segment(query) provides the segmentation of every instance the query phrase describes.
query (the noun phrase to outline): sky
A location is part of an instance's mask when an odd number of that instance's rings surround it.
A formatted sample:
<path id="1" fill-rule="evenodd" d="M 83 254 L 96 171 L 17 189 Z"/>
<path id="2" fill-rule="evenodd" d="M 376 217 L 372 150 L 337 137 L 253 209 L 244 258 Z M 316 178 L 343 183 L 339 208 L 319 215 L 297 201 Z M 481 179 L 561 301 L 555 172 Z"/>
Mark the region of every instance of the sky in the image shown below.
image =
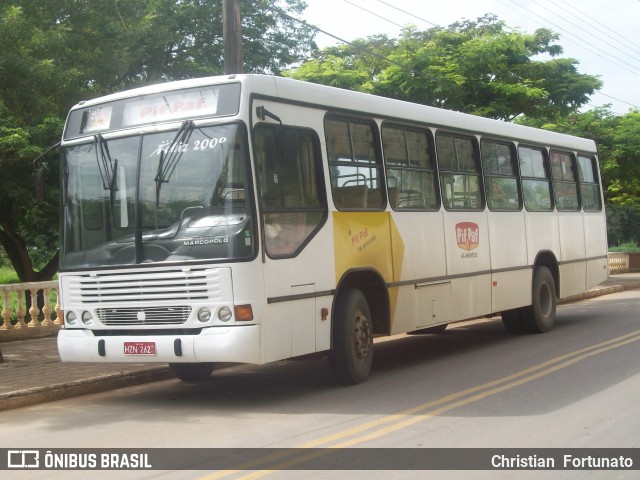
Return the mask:
<path id="1" fill-rule="evenodd" d="M 578 72 L 598 76 L 605 83 L 599 93 L 594 94 L 585 109 L 608 104 L 613 112 L 621 115 L 632 109 L 640 109 L 640 0 L 397 0 L 306 0 L 308 5 L 302 19 L 337 37 L 349 41 L 377 34 L 386 34 L 392 38 L 397 38 L 405 25 L 412 24 L 425 31 L 435 25 L 444 27 L 463 19 L 475 19 L 489 13 L 497 15 L 509 28 L 532 34 L 537 28 L 548 28 L 561 35 L 558 42 L 564 49 L 563 57 L 578 59 Z M 339 40 L 318 32 L 316 42 L 320 48 L 340 44 Z"/>

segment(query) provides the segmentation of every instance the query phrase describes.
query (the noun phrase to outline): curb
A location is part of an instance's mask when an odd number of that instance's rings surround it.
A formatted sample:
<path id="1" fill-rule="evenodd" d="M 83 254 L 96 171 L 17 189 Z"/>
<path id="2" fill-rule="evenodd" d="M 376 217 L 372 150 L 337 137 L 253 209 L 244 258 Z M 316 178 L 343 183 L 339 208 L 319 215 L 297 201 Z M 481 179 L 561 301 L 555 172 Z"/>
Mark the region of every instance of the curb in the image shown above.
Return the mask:
<path id="1" fill-rule="evenodd" d="M 562 298 L 558 300 L 558 304 L 562 304 L 606 295 L 621 292 L 626 290 L 639 289 L 640 287 L 640 282 L 629 282 L 629 283 L 600 288 L 596 288 L 580 294 Z"/>
<path id="2" fill-rule="evenodd" d="M 175 378 L 169 367 L 158 367 L 151 369 L 135 372 L 121 372 L 65 383 L 50 386 L 29 388 L 8 393 L 0 394 L 0 411 L 59 400 L 131 386 L 162 380 Z"/>

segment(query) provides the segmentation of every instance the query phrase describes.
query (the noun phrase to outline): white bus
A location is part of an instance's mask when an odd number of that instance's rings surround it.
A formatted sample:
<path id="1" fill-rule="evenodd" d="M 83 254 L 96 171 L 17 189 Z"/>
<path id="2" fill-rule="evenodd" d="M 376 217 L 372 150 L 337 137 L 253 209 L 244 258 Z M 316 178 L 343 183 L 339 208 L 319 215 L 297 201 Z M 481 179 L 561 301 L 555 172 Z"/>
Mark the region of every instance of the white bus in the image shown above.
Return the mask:
<path id="1" fill-rule="evenodd" d="M 550 331 L 554 323 L 557 298 L 583 292 L 608 278 L 606 227 L 595 143 L 589 140 L 370 95 L 269 76 L 239 75 L 173 82 L 123 92 L 78 104 L 70 110 L 62 140 L 62 218 L 60 279 L 64 326 L 57 339 L 63 361 L 100 362 L 166 362 L 181 380 L 207 379 L 217 362 L 260 364 L 325 352 L 339 382 L 353 385 L 366 379 L 371 369 L 374 336 L 442 332 L 450 323 L 501 312 L 506 329 L 517 333 Z"/>

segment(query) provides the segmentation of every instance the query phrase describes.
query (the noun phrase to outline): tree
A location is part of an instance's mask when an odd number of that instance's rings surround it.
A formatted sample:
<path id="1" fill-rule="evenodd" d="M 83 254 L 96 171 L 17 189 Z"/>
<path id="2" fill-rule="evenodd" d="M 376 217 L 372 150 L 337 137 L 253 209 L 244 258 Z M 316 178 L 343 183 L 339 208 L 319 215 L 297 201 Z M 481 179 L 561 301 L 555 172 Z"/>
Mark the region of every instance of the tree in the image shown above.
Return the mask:
<path id="1" fill-rule="evenodd" d="M 31 162 L 60 138 L 66 112 L 80 100 L 151 83 L 223 73 L 222 5 L 219 0 L 132 0 L 126 2 L 82 0 L 0 0 L 0 153 L 0 243 L 21 281 L 49 280 L 57 270 L 56 250 L 58 223 L 57 163 L 49 161 L 45 204 L 37 205 L 34 198 L 34 169 Z M 283 16 L 282 11 L 298 16 L 307 7 L 303 0 L 259 0 L 242 4 L 245 71 L 276 73 L 305 58 L 314 47 L 312 30 Z"/>
<path id="2" fill-rule="evenodd" d="M 352 45 L 322 50 L 313 60 L 286 74 L 295 78 L 334 85 L 428 105 L 505 120 L 511 120 L 523 114 L 532 117 L 569 114 L 587 102 L 590 95 L 602 86 L 596 77 L 578 73 L 576 60 L 558 57 L 563 49 L 555 43 L 559 36 L 547 29 L 540 29 L 531 34 L 507 30 L 505 24 L 494 16 L 488 15 L 473 21 L 456 22 L 447 28 L 438 27 L 423 31 L 408 27 L 399 39 L 381 41 L 380 36 L 354 42 Z"/>
<path id="3" fill-rule="evenodd" d="M 640 142 L 640 112 L 633 110 L 623 115 L 616 115 L 611 112 L 608 107 L 600 107 L 584 112 L 578 112 L 562 117 L 533 119 L 529 118 L 521 118 L 517 122 L 531 126 L 592 139 L 597 143 L 605 198 L 606 203 L 613 205 L 627 205 L 637 209 L 640 208 L 640 153 L 636 147 Z"/>
<path id="4" fill-rule="evenodd" d="M 637 149 L 640 139 L 640 112 L 633 110 L 623 115 L 614 115 L 606 105 L 583 112 L 577 112 L 564 117 L 531 119 L 526 118 L 517 119 L 519 123 L 535 127 L 592 139 L 597 143 L 605 201 L 607 208 L 608 240 L 612 246 L 628 242 L 640 243 L 640 153 Z"/>

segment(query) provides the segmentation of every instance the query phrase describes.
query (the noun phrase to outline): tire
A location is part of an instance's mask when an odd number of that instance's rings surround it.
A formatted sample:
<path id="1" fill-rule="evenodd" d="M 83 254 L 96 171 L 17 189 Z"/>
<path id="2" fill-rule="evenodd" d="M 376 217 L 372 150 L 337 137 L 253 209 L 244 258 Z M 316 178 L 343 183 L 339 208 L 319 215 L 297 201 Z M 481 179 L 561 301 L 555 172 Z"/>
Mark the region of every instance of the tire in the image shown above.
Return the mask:
<path id="1" fill-rule="evenodd" d="M 555 281 L 551 272 L 547 267 L 541 266 L 534 271 L 534 275 L 532 289 L 532 305 L 524 308 L 520 310 L 520 315 L 525 326 L 528 332 L 533 333 L 544 333 L 550 331 L 553 327 L 555 322 L 557 302 Z"/>
<path id="2" fill-rule="evenodd" d="M 337 382 L 346 385 L 352 385 L 360 383 L 367 379 L 371 368 L 373 356 L 373 330 L 371 313 L 366 299 L 362 291 L 355 289 L 347 289 L 338 297 L 333 320 L 333 345 L 328 357 L 332 373 Z"/>
<path id="3" fill-rule="evenodd" d="M 438 325 L 431 327 L 424 328 L 406 333 L 409 335 L 413 335 L 432 334 L 439 334 L 443 333 L 446 329 L 448 325 L 449 324 L 440 324 L 442 325 Z"/>
<path id="4" fill-rule="evenodd" d="M 170 363 L 169 365 L 176 377 L 182 381 L 189 382 L 205 381 L 209 378 L 215 367 L 215 363 Z"/>
<path id="5" fill-rule="evenodd" d="M 520 334 L 527 333 L 527 327 L 522 318 L 520 314 L 522 309 L 512 309 L 501 313 L 502 321 L 505 328 L 509 333 L 516 334 Z"/>

